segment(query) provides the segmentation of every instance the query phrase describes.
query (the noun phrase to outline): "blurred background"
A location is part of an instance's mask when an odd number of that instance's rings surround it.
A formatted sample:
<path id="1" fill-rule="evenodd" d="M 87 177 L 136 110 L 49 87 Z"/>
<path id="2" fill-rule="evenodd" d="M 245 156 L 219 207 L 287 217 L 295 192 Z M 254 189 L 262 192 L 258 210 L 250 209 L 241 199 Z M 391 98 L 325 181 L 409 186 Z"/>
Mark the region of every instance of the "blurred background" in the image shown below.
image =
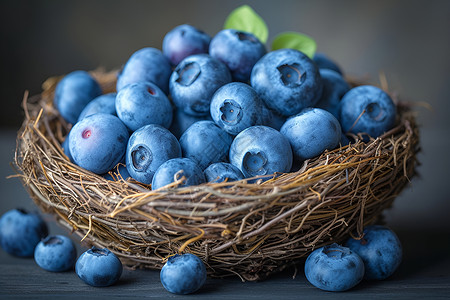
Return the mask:
<path id="1" fill-rule="evenodd" d="M 447 189 L 450 163 L 448 154 L 450 131 L 450 61 L 450 0 L 383 0 L 379 1 L 335 0 L 219 1 L 204 0 L 126 1 L 109 0 L 85 1 L 26 1 L 20 0 L 10 1 L 0 0 L 1 100 L 4 106 L 0 110 L 1 163 L 0 172 L 0 214 L 17 206 L 34 207 L 18 178 L 5 179 L 15 171 L 8 165 L 13 159 L 16 134 L 23 119 L 21 102 L 25 89 L 36 95 L 46 78 L 80 69 L 91 70 L 101 67 L 107 70 L 118 69 L 134 51 L 147 46 L 161 48 L 164 34 L 179 24 L 190 23 L 213 36 L 221 29 L 228 14 L 239 5 L 248 4 L 265 20 L 269 28 L 269 44 L 276 34 L 285 31 L 299 31 L 312 37 L 317 41 L 318 51 L 326 53 L 337 62 L 348 76 L 362 78 L 375 84 L 379 84 L 379 73 L 386 75 L 390 90 L 411 101 L 426 102 L 431 108 L 418 107 L 422 151 L 419 157 L 422 164 L 418 169 L 419 173 L 386 214 L 387 223 L 398 230 L 437 232 L 445 231 L 447 240 L 450 226 L 447 215 L 450 210 L 450 197 Z"/>

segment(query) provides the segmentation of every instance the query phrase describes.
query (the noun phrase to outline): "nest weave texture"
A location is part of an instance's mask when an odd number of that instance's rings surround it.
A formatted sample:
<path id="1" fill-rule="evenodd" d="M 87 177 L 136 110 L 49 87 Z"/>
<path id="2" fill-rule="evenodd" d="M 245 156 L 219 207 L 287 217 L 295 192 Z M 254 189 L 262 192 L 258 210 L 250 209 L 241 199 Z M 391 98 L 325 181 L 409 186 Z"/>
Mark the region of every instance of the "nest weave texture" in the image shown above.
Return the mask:
<path id="1" fill-rule="evenodd" d="M 60 77 L 46 80 L 42 94 L 24 99 L 25 120 L 18 134 L 15 162 L 25 186 L 35 202 L 42 210 L 55 216 L 58 222 L 81 237 L 88 244 L 109 249 L 121 258 L 123 263 L 133 267 L 161 268 L 166 258 L 178 252 L 189 252 L 198 256 L 205 262 L 210 276 L 218 277 L 236 274 L 244 280 L 259 280 L 298 261 L 316 248 L 335 242 L 340 243 L 351 235 L 360 236 L 365 225 L 375 222 L 415 174 L 416 158 L 419 142 L 419 136 L 413 113 L 404 105 L 398 104 L 398 118 L 396 127 L 382 136 L 365 143 L 360 141 L 323 154 L 304 163 L 298 172 L 278 174 L 269 177 L 238 181 L 152 191 L 146 186 L 132 180 L 109 181 L 100 176 L 87 171 L 70 162 L 60 146 L 70 128 L 53 106 L 53 92 Z M 113 91 L 115 86 L 115 72 L 91 72 L 102 86 L 105 93 Z"/>

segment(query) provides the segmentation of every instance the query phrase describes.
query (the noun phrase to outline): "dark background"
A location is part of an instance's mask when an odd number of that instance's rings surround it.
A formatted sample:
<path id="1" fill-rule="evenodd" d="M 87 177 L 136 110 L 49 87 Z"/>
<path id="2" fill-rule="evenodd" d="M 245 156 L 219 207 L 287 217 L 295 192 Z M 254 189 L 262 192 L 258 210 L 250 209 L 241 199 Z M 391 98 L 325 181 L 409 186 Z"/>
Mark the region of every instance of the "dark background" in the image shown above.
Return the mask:
<path id="1" fill-rule="evenodd" d="M 67 73 L 77 69 L 90 70 L 102 67 L 108 70 L 119 68 L 135 50 L 148 46 L 160 48 L 164 34 L 179 24 L 189 23 L 213 35 L 221 29 L 227 15 L 235 8 L 243 4 L 249 4 L 262 16 L 269 28 L 269 44 L 276 34 L 285 31 L 298 31 L 309 35 L 317 41 L 319 51 L 324 52 L 337 61 L 348 76 L 363 78 L 378 85 L 380 71 L 386 74 L 390 90 L 411 101 L 426 102 L 432 109 L 418 107 L 422 150 L 420 157 L 419 176 L 413 179 L 409 188 L 396 200 L 392 209 L 386 212 L 387 223 L 400 230 L 450 230 L 447 214 L 450 210 L 450 198 L 448 190 L 450 160 L 448 156 L 450 129 L 450 56 L 450 1 L 443 0 L 425 1 L 392 0 L 374 1 L 345 0 L 273 1 L 177 1 L 173 0 L 159 1 L 8 1 L 0 0 L 1 94 L 0 124 L 2 140 L 0 190 L 7 185 L 18 184 L 13 194 L 3 194 L 0 204 L 0 214 L 19 205 L 31 205 L 31 201 L 27 196 L 18 179 L 6 179 L 13 171 L 8 165 L 13 157 L 15 135 L 24 117 L 20 107 L 24 91 L 29 90 L 31 94 L 38 94 L 46 78 Z"/>

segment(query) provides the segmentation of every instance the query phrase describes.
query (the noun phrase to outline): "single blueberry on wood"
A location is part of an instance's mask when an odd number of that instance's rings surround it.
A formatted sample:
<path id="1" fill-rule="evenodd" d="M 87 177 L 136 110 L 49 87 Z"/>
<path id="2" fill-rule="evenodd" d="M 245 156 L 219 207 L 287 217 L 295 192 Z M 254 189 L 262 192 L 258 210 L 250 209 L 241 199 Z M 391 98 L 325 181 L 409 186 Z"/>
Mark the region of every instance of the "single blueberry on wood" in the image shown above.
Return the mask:
<path id="1" fill-rule="evenodd" d="M 364 278 L 364 264 L 361 258 L 354 252 L 347 248 L 334 243 L 334 244 L 322 247 L 313 251 L 306 260 L 304 269 L 307 280 L 313 285 L 320 289 L 327 291 L 346 291 L 357 285 Z"/>
<path id="2" fill-rule="evenodd" d="M 161 270 L 160 275 L 160 279 L 162 284 L 166 290 L 172 293 L 181 295 L 192 294 L 201 288 L 204 284 L 207 278 L 206 268 L 203 262 L 196 256 L 189 253 L 181 255 L 177 254 L 168 258 L 166 263 Z"/>
<path id="3" fill-rule="evenodd" d="M 39 242 L 35 249 L 34 254 L 34 258 L 37 264 L 42 268 L 48 271 L 56 272 L 60 272 L 69 270 L 73 268 L 77 259 L 77 255 L 75 246 L 71 239 L 67 237 L 60 235 L 52 235 L 48 236 Z"/>

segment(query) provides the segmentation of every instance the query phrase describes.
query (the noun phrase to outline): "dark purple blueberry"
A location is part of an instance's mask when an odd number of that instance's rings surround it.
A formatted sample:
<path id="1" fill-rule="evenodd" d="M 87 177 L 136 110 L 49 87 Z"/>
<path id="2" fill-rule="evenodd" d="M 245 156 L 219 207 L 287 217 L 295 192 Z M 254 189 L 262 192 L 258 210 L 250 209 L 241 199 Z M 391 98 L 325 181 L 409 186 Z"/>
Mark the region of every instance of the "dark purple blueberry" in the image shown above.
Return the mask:
<path id="1" fill-rule="evenodd" d="M 255 64 L 266 52 L 265 46 L 253 34 L 232 29 L 224 29 L 216 34 L 211 41 L 209 48 L 209 52 L 211 56 L 216 58 L 225 63 L 231 72 L 234 81 L 248 82 L 249 80 L 252 69 Z"/>
<path id="2" fill-rule="evenodd" d="M 209 46 L 211 38 L 208 34 L 188 24 L 184 24 L 175 27 L 164 36 L 162 47 L 162 52 L 170 61 L 172 65 L 177 65 L 185 58 L 191 55 L 204 53 L 208 53 Z"/>

